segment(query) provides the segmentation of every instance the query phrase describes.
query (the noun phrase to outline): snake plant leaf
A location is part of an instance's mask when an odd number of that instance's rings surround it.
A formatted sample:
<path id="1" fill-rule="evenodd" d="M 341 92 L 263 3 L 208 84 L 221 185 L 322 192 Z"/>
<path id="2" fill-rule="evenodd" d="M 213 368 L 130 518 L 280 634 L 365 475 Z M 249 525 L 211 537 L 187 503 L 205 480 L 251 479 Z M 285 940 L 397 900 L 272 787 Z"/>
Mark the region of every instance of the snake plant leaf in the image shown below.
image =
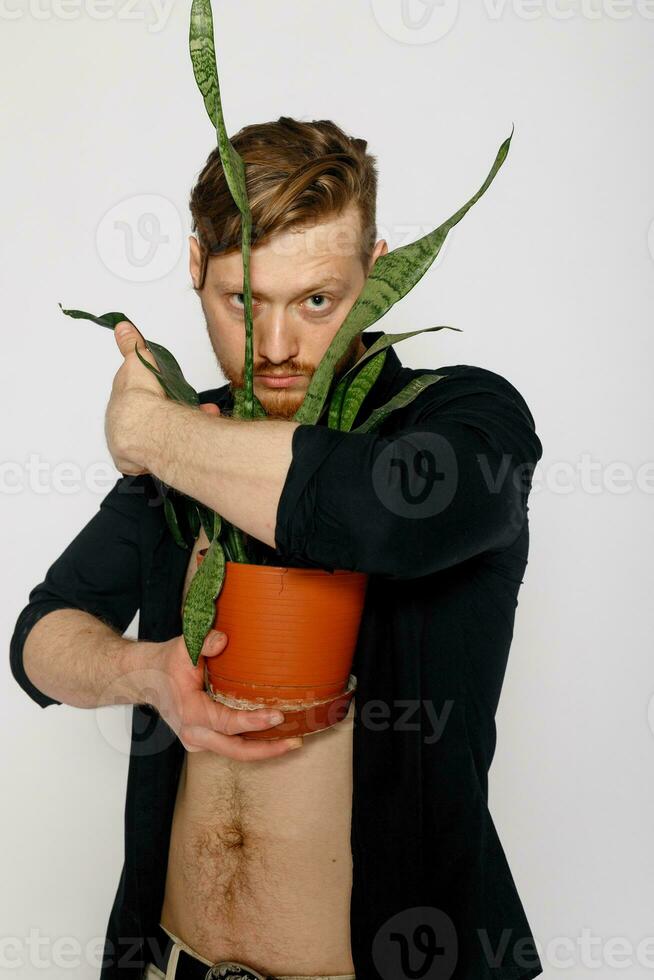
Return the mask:
<path id="1" fill-rule="evenodd" d="M 244 532 L 235 525 L 225 520 L 223 522 L 224 529 L 225 543 L 233 560 L 237 562 L 248 563 L 248 557 L 244 539 Z"/>
<path id="2" fill-rule="evenodd" d="M 216 512 L 213 512 L 213 537 L 217 537 L 221 534 L 222 528 L 222 519 L 221 515 Z"/>
<path id="3" fill-rule="evenodd" d="M 349 383 L 343 375 L 339 380 L 330 399 L 327 422 L 328 428 L 337 430 L 339 427 L 342 408 Z"/>
<path id="4" fill-rule="evenodd" d="M 328 427 L 338 429 L 342 406 L 349 383 L 347 379 L 354 371 L 358 371 L 363 363 L 367 361 L 381 351 L 403 340 L 421 333 L 444 329 L 449 329 L 462 332 L 460 328 L 453 327 L 446 325 L 442 325 L 399 334 L 389 334 L 383 333 L 366 351 L 353 366 L 341 376 L 332 396 L 329 409 Z"/>
<path id="5" fill-rule="evenodd" d="M 169 365 L 167 359 L 163 361 L 167 366 L 165 370 L 160 370 L 143 357 L 135 344 L 135 352 L 141 363 L 156 376 L 165 393 L 172 400 L 191 405 L 199 405 L 199 396 L 186 381 L 177 365 L 177 371 Z M 160 352 L 165 349 L 158 345 L 154 345 L 160 353 L 154 357 L 161 356 Z M 173 356 L 166 351 L 167 355 L 174 361 Z M 146 342 L 150 350 L 150 342 L 146 341 Z"/>
<path id="6" fill-rule="evenodd" d="M 98 317 L 84 311 L 72 309 L 64 309 L 61 303 L 58 304 L 63 313 L 71 317 L 88 319 L 100 325 L 113 330 L 117 324 L 123 320 L 129 320 L 127 316 L 119 312 L 111 312 L 105 313 Z"/>
<path id="7" fill-rule="evenodd" d="M 216 611 L 215 602 L 223 586 L 225 570 L 225 554 L 218 538 L 213 538 L 205 555 L 191 581 L 184 604 L 183 613 L 183 633 L 185 644 L 193 665 L 197 665 L 204 641 L 215 620 Z"/>
<path id="8" fill-rule="evenodd" d="M 245 412 L 245 393 L 244 388 L 237 388 L 233 390 L 233 417 L 241 419 L 248 418 Z M 252 397 L 253 407 L 253 413 L 249 418 L 258 419 L 264 419 L 268 417 L 266 411 L 257 397 L 253 393 Z"/>
<path id="9" fill-rule="evenodd" d="M 214 536 L 214 528 L 213 513 L 210 508 L 197 502 L 196 507 L 202 527 L 208 540 L 211 541 Z"/>
<path id="10" fill-rule="evenodd" d="M 198 395 L 184 377 L 180 367 L 173 355 L 163 346 L 146 339 L 145 343 L 154 356 L 159 370 L 155 370 L 151 364 L 141 356 L 137 349 L 137 354 L 142 363 L 155 374 L 166 394 L 174 400 L 191 405 L 197 405 L 200 401 Z M 97 316 L 80 310 L 66 309 L 59 303 L 62 312 L 70 317 L 88 319 L 100 325 L 113 330 L 118 323 L 130 318 L 120 312 L 110 312 Z"/>
<path id="11" fill-rule="evenodd" d="M 146 339 L 147 348 L 154 356 L 163 377 L 169 389 L 174 392 L 175 400 L 191 405 L 199 405 L 199 396 L 192 386 L 187 382 L 177 361 L 170 351 L 161 345 Z"/>
<path id="12" fill-rule="evenodd" d="M 422 277 L 435 260 L 449 232 L 487 190 L 507 156 L 513 131 L 511 135 L 502 143 L 489 174 L 480 188 L 465 204 L 440 226 L 420 239 L 379 257 L 373 266 L 359 295 L 325 353 L 312 378 L 303 401 L 294 416 L 295 422 L 314 424 L 320 416 L 332 382 L 335 365 L 344 354 L 354 337 L 380 318 L 400 299 L 409 292 Z"/>
<path id="13" fill-rule="evenodd" d="M 229 190 L 242 216 L 250 213 L 246 189 L 244 162 L 228 138 L 224 121 L 215 52 L 212 10 L 210 0 L 193 0 L 191 11 L 189 39 L 190 54 L 195 78 L 203 97 L 206 110 L 217 132 L 219 152 Z"/>
<path id="14" fill-rule="evenodd" d="M 163 499 L 165 516 L 170 529 L 176 544 L 185 549 L 189 549 L 180 530 L 177 515 L 173 504 L 168 495 L 165 495 Z"/>
<path id="15" fill-rule="evenodd" d="M 447 325 L 440 325 L 408 332 L 390 334 L 384 333 L 374 342 L 351 368 L 342 375 L 341 380 L 345 379 L 354 371 L 370 358 L 375 356 L 378 352 L 412 337 L 423 333 L 446 329 L 454 330 L 458 332 L 464 332 L 459 328 L 454 327 Z"/>
<path id="16" fill-rule="evenodd" d="M 210 0 L 193 0 L 191 11 L 189 43 L 191 60 L 196 81 L 203 97 L 206 110 L 216 129 L 219 154 L 228 187 L 241 216 L 241 248 L 243 271 L 244 314 L 245 328 L 245 369 L 243 417 L 249 419 L 254 418 L 253 369 L 253 318 L 250 273 L 250 252 L 252 225 L 252 218 L 247 194 L 245 164 L 228 137 L 224 121 L 213 35 L 213 20 Z"/>
<path id="17" fill-rule="evenodd" d="M 196 539 L 199 533 L 201 522 L 199 509 L 201 505 L 194 499 L 184 495 L 183 499 L 189 528 L 192 538 Z"/>
<path id="18" fill-rule="evenodd" d="M 413 379 L 399 392 L 383 405 L 374 410 L 368 418 L 359 426 L 351 431 L 364 433 L 373 431 L 384 419 L 394 411 L 410 403 L 428 387 L 448 375 L 424 374 Z"/>
<path id="19" fill-rule="evenodd" d="M 342 408 L 338 427 L 340 431 L 350 431 L 355 419 L 364 400 L 377 379 L 385 361 L 389 350 L 385 349 L 369 360 L 354 377 L 348 385 Z"/>

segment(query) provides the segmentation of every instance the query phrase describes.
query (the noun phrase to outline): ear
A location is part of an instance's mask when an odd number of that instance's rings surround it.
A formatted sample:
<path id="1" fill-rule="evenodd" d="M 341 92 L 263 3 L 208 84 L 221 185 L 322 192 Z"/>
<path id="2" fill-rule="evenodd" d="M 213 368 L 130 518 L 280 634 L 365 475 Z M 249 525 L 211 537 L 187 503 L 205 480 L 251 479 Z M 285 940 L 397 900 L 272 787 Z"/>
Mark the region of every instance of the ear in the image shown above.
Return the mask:
<path id="1" fill-rule="evenodd" d="M 378 240 L 371 256 L 369 270 L 370 271 L 376 262 L 377 258 L 388 253 L 388 246 L 386 240 L 382 239 Z"/>
<path id="2" fill-rule="evenodd" d="M 197 290 L 200 279 L 201 259 L 201 251 L 197 239 L 192 234 L 189 238 L 190 253 L 189 251 L 189 270 L 193 285 L 193 288 Z"/>

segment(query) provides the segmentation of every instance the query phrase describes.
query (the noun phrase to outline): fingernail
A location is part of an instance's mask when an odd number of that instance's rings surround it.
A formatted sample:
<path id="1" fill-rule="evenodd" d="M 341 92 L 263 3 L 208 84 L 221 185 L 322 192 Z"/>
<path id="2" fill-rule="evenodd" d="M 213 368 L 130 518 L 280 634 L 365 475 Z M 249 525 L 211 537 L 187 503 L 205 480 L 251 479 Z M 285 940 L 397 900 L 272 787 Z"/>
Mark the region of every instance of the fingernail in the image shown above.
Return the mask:
<path id="1" fill-rule="evenodd" d="M 287 743 L 290 750 L 300 748 L 303 744 L 303 740 L 300 738 L 291 741 Z"/>
<path id="2" fill-rule="evenodd" d="M 281 723 L 284 719 L 284 715 L 279 712 L 272 712 L 262 716 L 265 721 L 271 724 L 277 724 Z"/>

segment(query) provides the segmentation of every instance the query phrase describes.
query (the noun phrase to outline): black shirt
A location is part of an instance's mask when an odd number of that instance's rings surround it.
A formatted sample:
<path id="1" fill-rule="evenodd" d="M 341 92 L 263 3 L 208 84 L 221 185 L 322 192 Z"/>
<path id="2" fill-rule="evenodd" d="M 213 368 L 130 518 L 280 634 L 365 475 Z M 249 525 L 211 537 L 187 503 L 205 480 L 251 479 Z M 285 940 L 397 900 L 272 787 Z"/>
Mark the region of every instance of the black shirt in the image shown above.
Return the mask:
<path id="1" fill-rule="evenodd" d="M 409 977 L 449 980 L 530 980 L 543 972 L 532 933 L 487 804 L 487 778 L 496 743 L 495 716 L 511 643 L 518 594 L 528 558 L 528 499 L 533 469 L 543 453 L 531 413 L 520 393 L 504 377 L 478 366 L 454 365 L 436 369 L 445 376 L 370 433 L 329 430 L 324 412 L 318 425 L 300 425 L 293 434 L 292 460 L 276 514 L 276 564 L 360 570 L 370 575 L 352 672 L 356 677 L 353 738 L 351 945 L 357 980 L 402 980 Z M 160 642 L 181 634 L 181 596 L 190 554 L 174 542 L 164 516 L 162 484 L 150 475 L 119 478 L 94 515 L 31 591 L 11 639 L 11 667 L 18 684 L 41 707 L 60 703 L 35 688 L 25 674 L 21 657 L 27 632 L 42 615 L 57 608 L 83 609 L 124 633 L 139 609 L 139 639 Z M 134 705 L 125 812 L 125 858 L 108 924 L 101 980 L 120 976 L 141 977 L 162 906 L 171 823 L 184 746 L 150 705 Z M 424 370 L 404 367 L 391 347 L 382 370 L 360 409 L 354 427 Z M 232 407 L 230 387 L 202 391 L 199 401 Z M 382 334 L 376 331 L 361 335 L 366 348 Z M 189 527 L 182 526 L 188 545 L 194 544 Z"/>

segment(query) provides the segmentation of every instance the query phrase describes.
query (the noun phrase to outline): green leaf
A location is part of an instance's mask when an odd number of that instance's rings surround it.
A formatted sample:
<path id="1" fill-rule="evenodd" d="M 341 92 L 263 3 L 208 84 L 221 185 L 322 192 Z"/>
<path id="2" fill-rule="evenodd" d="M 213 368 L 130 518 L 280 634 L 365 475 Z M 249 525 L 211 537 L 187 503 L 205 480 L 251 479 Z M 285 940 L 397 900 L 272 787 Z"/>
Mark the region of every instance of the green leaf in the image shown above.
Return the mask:
<path id="1" fill-rule="evenodd" d="M 212 10 L 210 0 L 193 0 L 191 11 L 189 42 L 190 53 L 195 79 L 204 99 L 205 108 L 217 132 L 219 152 L 229 190 L 242 215 L 249 214 L 249 205 L 247 197 L 244 164 L 228 137 L 224 121 L 215 52 Z"/>
<path id="2" fill-rule="evenodd" d="M 97 317 L 89 313 L 80 310 L 68 309 L 64 309 L 61 303 L 58 303 L 63 313 L 71 317 L 88 319 L 100 325 L 113 330 L 119 321 L 130 319 L 125 314 L 118 312 L 109 312 Z"/>
<path id="3" fill-rule="evenodd" d="M 352 432 L 371 432 L 389 415 L 394 411 L 410 403 L 428 387 L 438 381 L 448 376 L 447 375 L 423 374 L 413 379 L 399 392 L 383 405 L 374 410 L 368 418 Z"/>
<path id="4" fill-rule="evenodd" d="M 160 371 L 144 358 L 135 344 L 135 351 L 141 363 L 156 376 L 166 395 L 173 400 L 179 402 L 191 405 L 199 404 L 198 394 L 188 385 L 180 371 L 178 377 L 172 369 Z M 165 349 L 156 344 L 160 352 Z M 170 358 L 175 359 L 166 351 Z M 146 341 L 149 347 L 150 343 Z"/>
<path id="5" fill-rule="evenodd" d="M 150 340 L 146 340 L 147 348 L 153 355 L 169 389 L 174 392 L 175 400 L 191 405 L 199 405 L 199 395 L 186 380 L 178 363 L 173 355 L 164 347 Z"/>
<path id="6" fill-rule="evenodd" d="M 187 516 L 190 532 L 193 539 L 197 539 L 199 532 L 201 521 L 198 502 L 184 494 L 183 498 Z"/>
<path id="7" fill-rule="evenodd" d="M 225 520 L 223 522 L 225 536 L 225 540 L 233 561 L 244 563 L 248 563 L 248 557 L 245 545 L 244 536 L 244 532 L 235 525 Z"/>
<path id="8" fill-rule="evenodd" d="M 383 333 L 366 351 L 353 366 L 348 369 L 340 378 L 330 402 L 328 428 L 338 429 L 341 416 L 342 406 L 349 384 L 348 378 L 354 372 L 359 370 L 364 363 L 389 347 L 404 340 L 422 333 L 445 329 L 449 329 L 462 332 L 460 328 L 453 327 L 446 325 L 442 325 L 399 334 L 389 334 Z"/>
<path id="9" fill-rule="evenodd" d="M 340 378 L 331 398 L 329 408 L 327 424 L 328 428 L 337 430 L 339 427 L 342 408 L 348 385 L 344 375 Z"/>
<path id="10" fill-rule="evenodd" d="M 185 549 L 189 548 L 183 537 L 180 530 L 178 520 L 174 506 L 168 494 L 163 497 L 164 505 L 164 511 L 166 519 L 176 544 Z"/>
<path id="11" fill-rule="evenodd" d="M 233 417 L 241 419 L 249 418 L 254 419 L 263 419 L 268 418 L 267 413 L 256 395 L 252 394 L 253 407 L 253 411 L 251 415 L 247 416 L 245 410 L 245 393 L 243 388 L 237 388 L 233 390 Z"/>
<path id="12" fill-rule="evenodd" d="M 147 348 L 153 355 L 159 370 L 155 369 L 140 353 L 136 351 L 140 361 L 156 376 L 167 396 L 176 401 L 191 405 L 199 405 L 199 397 L 193 388 L 185 379 L 178 363 L 172 354 L 163 346 L 146 339 Z M 125 320 L 132 322 L 126 315 L 120 312 L 109 312 L 97 317 L 89 313 L 79 310 L 65 310 L 59 302 L 62 312 L 74 318 L 81 318 L 88 319 L 100 325 L 113 330 L 118 322 Z"/>
<path id="13" fill-rule="evenodd" d="M 423 333 L 447 329 L 463 332 L 460 328 L 444 325 L 440 325 L 408 332 L 391 334 L 384 333 L 374 342 L 351 368 L 342 375 L 341 380 L 345 379 L 354 371 L 370 358 L 375 356 L 379 352 L 404 340 Z"/>
<path id="14" fill-rule="evenodd" d="M 210 543 L 214 536 L 214 519 L 213 512 L 210 508 L 203 504 L 198 503 L 197 508 L 201 523 L 207 538 Z"/>
<path id="15" fill-rule="evenodd" d="M 243 279 L 245 334 L 244 395 L 243 418 L 252 419 L 254 410 L 253 377 L 253 320 L 250 272 L 250 247 L 252 224 L 251 212 L 247 195 L 245 164 L 229 139 L 225 125 L 221 100 L 213 34 L 213 20 L 210 0 L 192 0 L 189 40 L 191 60 L 196 81 L 204 100 L 205 108 L 216 129 L 219 154 L 228 187 L 241 216 L 241 249 L 243 268 Z"/>
<path id="16" fill-rule="evenodd" d="M 374 384 L 381 371 L 387 355 L 387 350 L 383 350 L 365 364 L 353 378 L 350 383 L 345 396 L 339 422 L 339 431 L 350 431 L 355 419 L 366 396 Z"/>
<path id="17" fill-rule="evenodd" d="M 215 602 L 222 588 L 225 571 L 225 558 L 222 546 L 218 538 L 214 538 L 192 579 L 186 597 L 183 610 L 183 634 L 187 650 L 194 666 L 197 665 L 204 641 L 215 620 L 216 613 Z"/>
<path id="18" fill-rule="evenodd" d="M 332 381 L 335 366 L 357 334 L 382 317 L 394 304 L 411 290 L 435 260 L 449 232 L 464 216 L 488 188 L 506 158 L 514 129 L 501 146 L 489 174 L 479 190 L 455 214 L 433 231 L 414 242 L 379 257 L 374 264 L 361 292 L 335 336 L 314 373 L 303 401 L 293 418 L 295 422 L 314 424 L 321 415 Z"/>

